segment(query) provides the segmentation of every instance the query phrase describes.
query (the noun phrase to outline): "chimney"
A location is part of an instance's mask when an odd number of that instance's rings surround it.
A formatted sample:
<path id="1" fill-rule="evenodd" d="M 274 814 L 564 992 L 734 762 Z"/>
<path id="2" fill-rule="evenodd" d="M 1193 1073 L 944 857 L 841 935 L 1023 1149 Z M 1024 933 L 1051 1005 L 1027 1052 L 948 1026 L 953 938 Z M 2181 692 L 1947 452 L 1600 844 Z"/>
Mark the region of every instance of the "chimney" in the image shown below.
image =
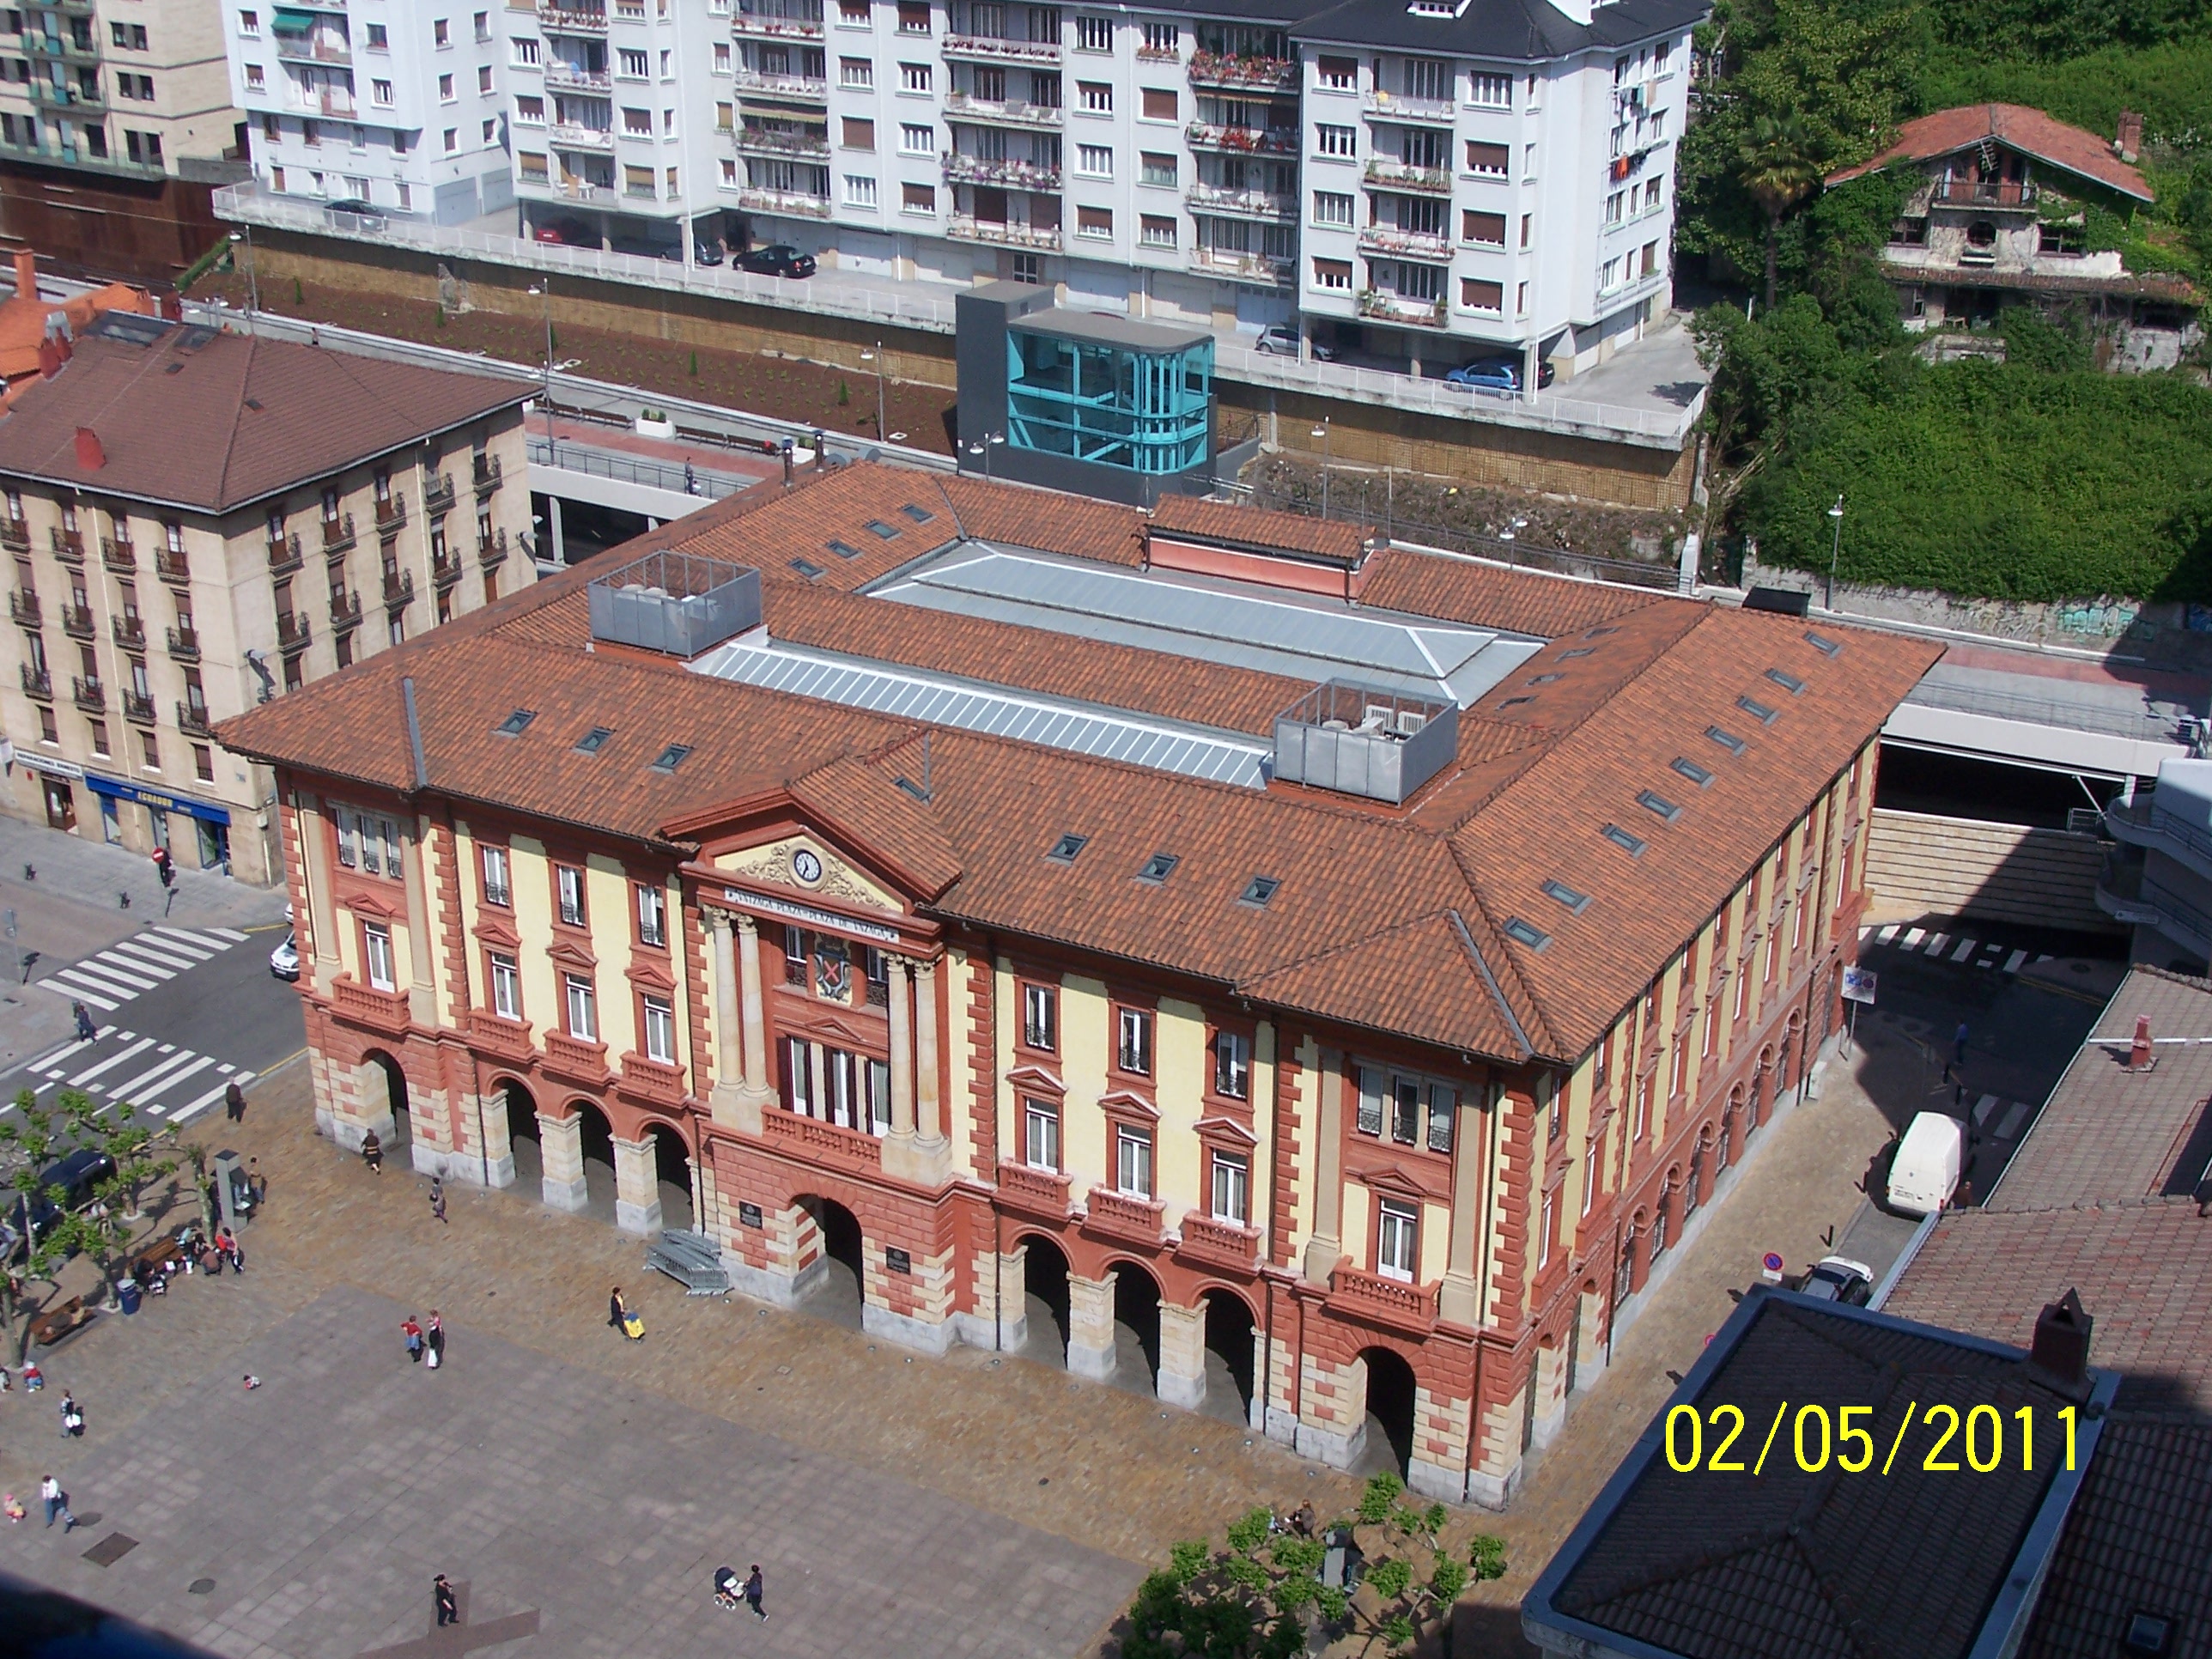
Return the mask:
<path id="1" fill-rule="evenodd" d="M 2075 1290 L 2069 1288 L 2058 1301 L 2045 1306 L 2037 1318 L 2032 1341 L 2030 1364 L 2065 1388 L 2079 1388 L 2086 1383 L 2094 1319 L 2084 1311 Z"/>
<path id="2" fill-rule="evenodd" d="M 17 298 L 35 301 L 38 297 L 36 257 L 32 250 L 24 247 L 14 254 L 15 294 Z"/>
<path id="3" fill-rule="evenodd" d="M 2132 164 L 2137 161 L 2140 153 L 2142 127 L 2142 117 L 2140 112 L 2124 109 L 2118 114 L 2116 137 L 2113 145 L 2114 151 L 2124 161 Z"/>
<path id="4" fill-rule="evenodd" d="M 80 426 L 76 430 L 76 458 L 80 469 L 89 471 L 95 471 L 104 467 L 106 459 L 103 447 L 95 431 L 88 427 Z"/>
<path id="5" fill-rule="evenodd" d="M 2151 1062 L 2153 1045 L 2150 1019 L 2147 1013 L 2137 1017 L 2130 1048 L 2128 1069 L 2139 1072 L 2148 1069 Z"/>

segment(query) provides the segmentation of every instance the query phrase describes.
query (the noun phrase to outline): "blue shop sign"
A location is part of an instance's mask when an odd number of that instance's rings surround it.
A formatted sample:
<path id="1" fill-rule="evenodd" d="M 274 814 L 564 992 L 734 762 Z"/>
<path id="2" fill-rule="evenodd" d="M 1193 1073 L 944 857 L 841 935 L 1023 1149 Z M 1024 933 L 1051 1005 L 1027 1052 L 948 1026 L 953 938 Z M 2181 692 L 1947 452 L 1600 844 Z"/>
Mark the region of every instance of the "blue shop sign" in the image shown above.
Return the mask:
<path id="1" fill-rule="evenodd" d="M 126 781 L 106 777 L 87 771 L 83 781 L 95 793 L 134 802 L 161 811 L 176 812 L 227 826 L 232 816 L 227 808 Z"/>

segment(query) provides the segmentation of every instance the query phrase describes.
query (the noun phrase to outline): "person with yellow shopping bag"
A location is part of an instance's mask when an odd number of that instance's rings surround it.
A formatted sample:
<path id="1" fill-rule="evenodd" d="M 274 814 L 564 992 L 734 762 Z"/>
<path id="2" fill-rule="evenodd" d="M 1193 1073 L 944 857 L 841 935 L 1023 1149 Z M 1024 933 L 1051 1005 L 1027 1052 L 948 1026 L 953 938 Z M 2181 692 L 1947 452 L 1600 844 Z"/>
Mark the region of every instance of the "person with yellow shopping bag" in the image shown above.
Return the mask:
<path id="1" fill-rule="evenodd" d="M 611 1290 L 609 1324 L 621 1332 L 628 1340 L 641 1340 L 645 1334 L 641 1316 L 629 1307 L 619 1286 Z"/>

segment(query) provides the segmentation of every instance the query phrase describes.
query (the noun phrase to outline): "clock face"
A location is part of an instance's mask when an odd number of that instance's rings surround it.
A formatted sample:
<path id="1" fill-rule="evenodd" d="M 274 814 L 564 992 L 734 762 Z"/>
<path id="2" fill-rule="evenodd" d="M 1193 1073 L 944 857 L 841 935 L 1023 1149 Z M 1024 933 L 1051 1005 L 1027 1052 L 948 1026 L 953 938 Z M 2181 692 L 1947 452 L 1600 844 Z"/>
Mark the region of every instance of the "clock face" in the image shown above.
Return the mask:
<path id="1" fill-rule="evenodd" d="M 795 874 L 802 883 L 811 885 L 819 882 L 823 874 L 823 867 L 819 858 L 812 850 L 801 848 L 793 854 L 793 867 Z"/>

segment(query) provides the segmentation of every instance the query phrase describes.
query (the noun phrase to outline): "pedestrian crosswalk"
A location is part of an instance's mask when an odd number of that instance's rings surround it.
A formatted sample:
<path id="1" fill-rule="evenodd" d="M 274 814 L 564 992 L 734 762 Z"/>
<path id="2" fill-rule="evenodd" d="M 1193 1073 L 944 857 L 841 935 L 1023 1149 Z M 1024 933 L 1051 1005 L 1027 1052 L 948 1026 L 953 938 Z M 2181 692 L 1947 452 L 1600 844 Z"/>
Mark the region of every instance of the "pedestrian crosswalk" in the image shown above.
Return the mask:
<path id="1" fill-rule="evenodd" d="M 2013 1140 L 2035 1109 L 2029 1103 L 2002 1099 L 1992 1094 L 1984 1094 L 1979 1097 L 1970 1114 L 1974 1127 L 1996 1139 Z"/>
<path id="2" fill-rule="evenodd" d="M 157 925 L 46 976 L 40 983 L 105 1014 L 113 1012 L 124 1003 L 246 941 L 252 936 L 238 930 L 217 927 L 189 929 Z"/>
<path id="3" fill-rule="evenodd" d="M 35 1086 L 37 1096 L 64 1090 L 80 1091 L 100 1103 L 129 1103 L 137 1111 L 165 1122 L 183 1123 L 217 1103 L 231 1082 L 244 1085 L 256 1075 L 253 1072 L 177 1045 L 111 1025 L 102 1025 L 92 1038 L 71 1042 L 30 1063 L 27 1070 L 44 1079 Z"/>
<path id="4" fill-rule="evenodd" d="M 1972 963 L 1975 968 L 2011 975 L 2019 973 L 2023 967 L 2050 962 L 2051 956 L 1963 933 L 1958 934 L 1894 923 L 1878 927 L 1869 927 L 1860 929 L 1860 947 L 1882 946 L 1958 965 Z"/>

